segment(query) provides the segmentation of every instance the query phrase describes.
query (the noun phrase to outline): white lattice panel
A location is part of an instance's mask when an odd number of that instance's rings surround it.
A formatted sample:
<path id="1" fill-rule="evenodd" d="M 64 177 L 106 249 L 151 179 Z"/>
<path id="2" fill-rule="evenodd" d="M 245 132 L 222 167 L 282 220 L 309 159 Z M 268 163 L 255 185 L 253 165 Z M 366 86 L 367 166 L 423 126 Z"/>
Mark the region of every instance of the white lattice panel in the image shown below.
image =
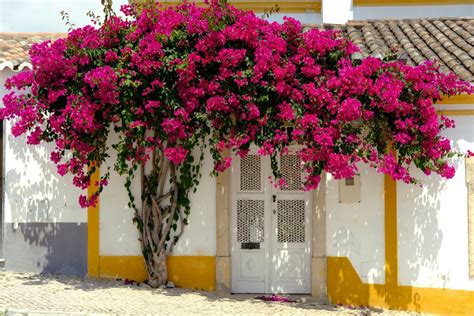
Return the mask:
<path id="1" fill-rule="evenodd" d="M 256 154 L 250 154 L 241 159 L 240 166 L 240 191 L 261 191 L 261 157 Z"/>
<path id="2" fill-rule="evenodd" d="M 279 243 L 301 243 L 305 242 L 305 200 L 277 200 L 277 239 Z"/>
<path id="3" fill-rule="evenodd" d="M 243 199 L 237 201 L 237 241 L 240 243 L 252 242 L 256 242 L 260 243 L 264 242 L 264 200 L 255 200 Z"/>
<path id="4" fill-rule="evenodd" d="M 281 169 L 282 177 L 284 178 L 287 185 L 281 188 L 282 191 L 300 191 L 302 188 L 302 171 L 301 160 L 297 155 L 291 154 L 289 155 L 285 155 L 281 156 Z"/>

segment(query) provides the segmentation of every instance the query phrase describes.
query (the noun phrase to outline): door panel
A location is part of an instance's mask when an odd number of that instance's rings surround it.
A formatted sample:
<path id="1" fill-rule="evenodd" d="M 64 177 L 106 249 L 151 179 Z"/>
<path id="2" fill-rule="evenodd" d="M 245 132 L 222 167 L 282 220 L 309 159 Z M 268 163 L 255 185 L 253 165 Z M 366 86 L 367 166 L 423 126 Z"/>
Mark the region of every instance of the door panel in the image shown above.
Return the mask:
<path id="1" fill-rule="evenodd" d="M 272 223 L 275 228 L 274 236 L 272 242 L 272 251 L 273 257 L 271 266 L 272 276 L 272 283 L 271 291 L 281 293 L 310 293 L 311 289 L 311 276 L 310 271 L 311 261 L 310 240 L 311 236 L 310 213 L 310 202 L 308 193 L 302 193 L 294 194 L 278 194 L 274 204 L 275 212 Z"/>
<path id="2" fill-rule="evenodd" d="M 232 170 L 232 205 L 231 228 L 232 234 L 231 238 L 232 292 L 237 293 L 265 293 L 268 288 L 268 270 L 267 261 L 270 243 L 269 238 L 269 213 L 265 210 L 269 209 L 268 186 L 262 178 L 266 170 L 265 160 L 255 152 L 250 152 L 245 159 L 235 158 Z"/>

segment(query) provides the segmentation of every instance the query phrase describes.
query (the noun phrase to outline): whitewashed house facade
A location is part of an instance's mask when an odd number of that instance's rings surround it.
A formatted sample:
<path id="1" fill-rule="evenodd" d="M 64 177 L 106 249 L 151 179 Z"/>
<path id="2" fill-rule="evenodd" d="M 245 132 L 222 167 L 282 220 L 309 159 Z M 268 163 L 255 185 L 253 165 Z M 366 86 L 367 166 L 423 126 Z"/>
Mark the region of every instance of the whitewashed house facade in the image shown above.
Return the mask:
<path id="1" fill-rule="evenodd" d="M 273 189 L 266 178 L 270 175 L 269 160 L 252 153 L 243 160 L 235 158 L 231 170 L 215 178 L 208 176 L 212 166 L 210 158 L 204 160 L 203 176 L 198 190 L 192 197 L 190 223 L 168 261 L 169 278 L 178 286 L 211 290 L 219 288 L 236 293 L 299 293 L 328 298 L 331 302 L 438 313 L 466 314 L 474 310 L 474 160 L 457 158 L 454 162 L 457 173 L 452 180 L 446 181 L 437 176 L 425 177 L 425 186 L 419 187 L 396 182 L 361 165 L 360 175 L 352 179 L 339 181 L 327 176 L 316 192 L 299 191 L 301 172 L 295 165 L 296 156 L 290 155 L 282 159 L 283 172 L 296 184 L 283 191 Z M 33 271 L 145 280 L 146 274 L 131 210 L 126 207 L 128 201 L 123 178 L 113 175 L 102 195 L 98 206 L 85 211 L 76 203 L 79 192 L 67 177 L 59 177 L 50 161 L 47 147 L 29 147 L 23 138 L 14 139 L 4 121 L 2 141 L 3 200 L 0 251 L 5 269 L 15 271 Z M 471 1 L 413 0 L 241 1 L 230 1 L 243 8 L 263 11 L 277 2 L 281 11 L 269 18 L 280 21 L 284 15 L 294 16 L 310 27 L 338 29 L 360 47 L 364 56 L 382 54 L 393 49 L 406 52 L 407 62 L 416 65 L 428 59 L 437 59 L 444 71 L 452 71 L 465 81 L 474 82 L 474 10 Z M 26 53 L 31 42 L 58 37 L 62 34 L 35 34 L 0 33 L 0 94 L 4 95 L 3 81 L 15 72 L 30 67 Z M 461 152 L 474 151 L 474 101 L 472 96 L 463 95 L 438 103 L 439 111 L 455 120 L 457 127 L 445 133 Z"/>

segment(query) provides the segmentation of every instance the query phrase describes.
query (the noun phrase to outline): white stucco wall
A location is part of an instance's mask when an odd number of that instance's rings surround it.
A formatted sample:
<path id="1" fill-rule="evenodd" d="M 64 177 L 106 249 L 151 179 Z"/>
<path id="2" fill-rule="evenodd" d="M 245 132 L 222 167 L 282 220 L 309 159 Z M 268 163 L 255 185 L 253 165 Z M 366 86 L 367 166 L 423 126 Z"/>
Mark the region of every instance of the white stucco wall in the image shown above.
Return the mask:
<path id="1" fill-rule="evenodd" d="M 137 229 L 134 223 L 132 223 L 133 211 L 127 207 L 128 199 L 127 192 L 124 186 L 125 178 L 118 175 L 113 169 L 113 162 L 116 156 L 113 148 L 110 152 L 110 158 L 108 164 L 112 169 L 111 178 L 108 185 L 101 194 L 100 207 L 100 255 L 106 256 L 121 255 L 141 255 Z M 207 153 L 203 165 L 201 182 L 196 193 L 191 195 L 191 213 L 189 219 L 190 224 L 185 227 L 185 231 L 180 240 L 174 249 L 173 254 L 178 255 L 212 256 L 216 255 L 216 179 L 209 176 L 212 166 L 212 160 L 209 153 Z M 135 197 L 140 200 L 140 180 L 136 178 L 133 185 Z M 117 140 L 117 136 L 113 135 L 109 140 L 110 144 Z M 105 173 L 105 167 L 100 171 Z M 136 206 L 140 206 L 140 201 Z"/>
<path id="2" fill-rule="evenodd" d="M 322 0 L 322 13 L 323 23 L 328 23 L 343 24 L 350 20 L 352 20 L 354 12 L 353 11 L 352 0 L 340 0 L 336 1 L 332 0 Z"/>
<path id="3" fill-rule="evenodd" d="M 417 18 L 428 17 L 432 18 L 443 17 L 466 17 L 474 15 L 474 5 L 438 5 L 416 6 L 408 5 L 406 6 L 357 6 L 353 7 L 354 20 L 374 19 L 407 18 Z"/>
<path id="4" fill-rule="evenodd" d="M 216 256 L 216 203 L 216 178 L 210 176 L 213 166 L 213 161 L 209 152 L 206 152 L 202 169 L 202 177 L 197 192 L 190 196 L 191 204 L 191 213 L 189 219 L 189 224 L 186 228 L 185 232 L 174 249 L 174 255 Z"/>
<path id="5" fill-rule="evenodd" d="M 113 170 L 116 157 L 116 151 L 112 149 L 109 152 L 110 157 L 105 165 L 101 166 L 101 175 L 105 174 L 107 166 L 110 167 L 111 173 L 108 186 L 105 187 L 100 197 L 100 213 L 99 220 L 100 234 L 99 241 L 100 255 L 107 256 L 119 255 L 123 256 L 130 255 L 141 255 L 140 245 L 138 241 L 138 233 L 137 229 L 132 221 L 133 215 L 133 210 L 128 207 L 128 195 L 124 186 L 125 182 L 125 176 L 121 176 Z M 140 181 L 137 176 L 132 187 L 137 198 L 136 203 L 139 208 L 141 204 L 140 197 Z M 116 134 L 112 133 L 108 141 L 109 146 L 117 142 L 118 138 Z"/>
<path id="6" fill-rule="evenodd" d="M 361 203 L 339 204 L 339 182 L 328 176 L 326 197 L 327 221 L 327 239 L 326 244 L 327 256 L 342 257 L 348 257 L 358 274 L 364 282 L 383 284 L 385 279 L 384 270 L 385 253 L 384 236 L 384 177 L 365 166 L 360 165 Z"/>
<path id="7" fill-rule="evenodd" d="M 420 187 L 399 183 L 398 188 L 398 243 L 399 281 L 401 285 L 409 285 L 421 287 L 449 288 L 456 289 L 474 290 L 474 279 L 469 279 L 468 265 L 467 188 L 465 180 L 465 168 L 464 159 L 458 158 L 453 160 L 457 172 L 455 177 L 450 180 L 446 180 L 436 175 L 425 177 L 419 172 L 419 178 L 424 179 L 424 186 Z M 446 136 L 454 141 L 455 148 L 461 151 L 474 150 L 474 116 L 455 116 L 456 128 L 445 132 Z"/>
<path id="8" fill-rule="evenodd" d="M 322 23 L 322 15 L 319 13 L 310 12 L 304 13 L 288 13 L 280 12 L 278 13 L 273 13 L 268 19 L 268 20 L 273 22 L 274 21 L 281 23 L 284 21 L 284 17 L 286 16 L 291 17 L 298 20 L 299 21 L 303 24 L 313 24 Z M 257 12 L 256 15 L 258 16 L 262 16 L 262 13 Z"/>
<path id="9" fill-rule="evenodd" d="M 464 159 L 458 158 L 452 160 L 457 171 L 453 179 L 445 180 L 435 174 L 427 178 L 422 172 L 417 172 L 418 178 L 423 180 L 423 187 L 398 183 L 397 201 L 398 205 L 398 266 L 399 284 L 420 287 L 449 288 L 453 289 L 474 290 L 474 279 L 469 279 L 468 264 L 467 193 Z M 362 167 L 361 172 L 361 204 L 340 204 L 338 197 L 339 191 L 338 182 L 332 179 L 328 179 L 326 200 L 327 214 L 327 256 L 348 257 L 361 279 L 367 283 L 384 283 L 384 191 L 383 176 Z M 453 140 L 455 149 L 464 152 L 474 149 L 474 116 L 453 116 L 457 128 L 446 131 L 444 135 Z M 441 109 L 459 110 L 474 109 L 473 105 L 443 105 Z"/>
<path id="10" fill-rule="evenodd" d="M 57 174 L 55 165 L 50 160 L 50 152 L 55 147 L 51 144 L 36 146 L 27 145 L 25 136 L 15 138 L 11 133 L 11 124 L 8 120 L 4 125 L 4 184 L 5 198 L 4 205 L 5 223 L 24 223 L 69 222 L 78 223 L 87 221 L 87 212 L 79 207 L 78 198 L 82 191 L 72 185 L 72 176 L 61 177 Z M 4 86 L 5 79 L 15 74 L 7 68 L 0 72 L 0 97 L 6 94 Z"/>

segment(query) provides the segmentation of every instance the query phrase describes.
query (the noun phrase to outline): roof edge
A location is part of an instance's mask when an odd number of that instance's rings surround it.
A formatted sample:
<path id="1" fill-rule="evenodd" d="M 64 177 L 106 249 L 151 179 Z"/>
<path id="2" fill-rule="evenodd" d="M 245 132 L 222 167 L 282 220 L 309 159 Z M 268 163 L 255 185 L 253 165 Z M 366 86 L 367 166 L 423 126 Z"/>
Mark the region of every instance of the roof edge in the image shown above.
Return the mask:
<path id="1" fill-rule="evenodd" d="M 7 68 L 15 72 L 19 72 L 25 69 L 26 68 L 31 70 L 33 68 L 32 64 L 28 62 L 24 62 L 20 64 L 15 64 L 11 61 L 5 61 L 1 63 L 0 64 L 0 71 L 2 71 Z"/>

